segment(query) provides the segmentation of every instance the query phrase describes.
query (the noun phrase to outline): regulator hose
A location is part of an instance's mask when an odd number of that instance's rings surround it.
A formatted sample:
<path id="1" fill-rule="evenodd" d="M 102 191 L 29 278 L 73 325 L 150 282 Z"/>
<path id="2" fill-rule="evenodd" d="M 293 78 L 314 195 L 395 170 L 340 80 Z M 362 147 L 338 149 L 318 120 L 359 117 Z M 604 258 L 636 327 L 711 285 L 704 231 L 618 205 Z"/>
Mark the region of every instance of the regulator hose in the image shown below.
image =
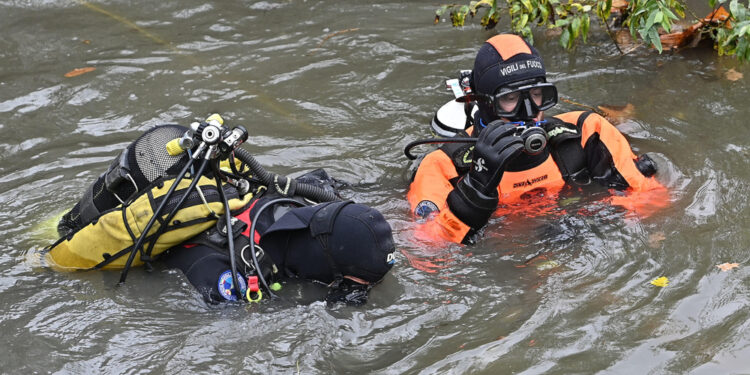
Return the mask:
<path id="1" fill-rule="evenodd" d="M 338 200 L 340 199 L 332 192 L 311 184 L 301 183 L 293 179 L 268 172 L 260 164 L 248 151 L 238 147 L 234 151 L 236 157 L 249 166 L 254 175 L 262 182 L 270 187 L 274 187 L 280 193 L 285 196 L 298 195 L 316 202 L 326 202 Z"/>
<path id="2" fill-rule="evenodd" d="M 224 208 L 224 214 L 228 243 L 228 247 L 231 269 L 232 281 L 233 287 L 238 296 L 238 300 L 242 300 L 243 296 L 239 281 L 239 276 L 237 272 L 235 254 L 234 237 L 231 210 L 228 200 L 223 188 L 221 179 L 216 172 L 215 177 L 218 192 Z M 219 171 L 218 163 L 213 165 L 214 171 Z"/>
<path id="3" fill-rule="evenodd" d="M 472 137 L 455 137 L 453 138 L 440 138 L 422 139 L 413 141 L 406 145 L 404 149 L 404 154 L 409 160 L 413 160 L 418 157 L 412 154 L 411 153 L 411 149 L 419 145 L 426 144 L 449 143 L 475 143 L 478 138 Z"/>
<path id="4" fill-rule="evenodd" d="M 306 206 L 306 204 L 295 200 L 291 198 L 277 198 L 265 203 L 265 204 L 259 208 L 252 218 L 251 225 L 249 229 L 251 245 L 250 246 L 250 250 L 252 259 L 256 273 L 261 283 L 269 293 L 270 297 L 276 297 L 272 290 L 265 279 L 260 265 L 255 252 L 255 247 L 260 245 L 255 242 L 254 232 L 256 234 L 256 225 L 261 214 L 264 210 L 278 203 L 287 203 L 295 205 L 299 207 Z"/>

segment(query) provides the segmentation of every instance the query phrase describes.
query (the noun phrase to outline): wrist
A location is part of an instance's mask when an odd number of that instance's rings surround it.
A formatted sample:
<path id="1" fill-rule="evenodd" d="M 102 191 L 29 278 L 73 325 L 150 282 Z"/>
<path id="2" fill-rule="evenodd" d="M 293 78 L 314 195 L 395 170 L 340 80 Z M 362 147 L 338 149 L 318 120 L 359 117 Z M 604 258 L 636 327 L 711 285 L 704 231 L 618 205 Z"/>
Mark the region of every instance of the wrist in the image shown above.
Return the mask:
<path id="1" fill-rule="evenodd" d="M 502 170 L 496 175 L 487 169 L 482 172 L 476 172 L 473 167 L 463 178 L 464 182 L 476 190 L 487 196 L 497 195 L 497 185 L 498 185 L 502 175 Z"/>
<path id="2" fill-rule="evenodd" d="M 456 187 L 449 195 L 447 199 L 447 204 L 455 216 L 463 222 L 474 229 L 478 229 L 484 226 L 496 209 L 499 199 L 496 189 L 492 195 L 488 195 L 479 190 L 472 185 L 471 179 L 466 176 L 457 183 Z"/>
<path id="3" fill-rule="evenodd" d="M 479 183 L 468 174 L 459 180 L 454 190 L 458 190 L 461 194 L 472 202 L 477 208 L 488 209 L 496 209 L 498 202 L 498 192 L 496 187 L 488 188 L 480 183 Z"/>

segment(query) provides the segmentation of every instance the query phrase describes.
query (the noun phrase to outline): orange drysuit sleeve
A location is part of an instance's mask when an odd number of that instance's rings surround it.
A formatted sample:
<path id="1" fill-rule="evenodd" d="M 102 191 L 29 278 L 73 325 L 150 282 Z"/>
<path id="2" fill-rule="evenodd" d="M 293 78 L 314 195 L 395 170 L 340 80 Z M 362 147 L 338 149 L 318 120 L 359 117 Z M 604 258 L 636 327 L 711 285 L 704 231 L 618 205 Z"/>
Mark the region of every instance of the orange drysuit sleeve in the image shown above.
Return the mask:
<path id="1" fill-rule="evenodd" d="M 581 125 L 581 146 L 585 147 L 592 135 L 597 134 L 599 138 L 611 155 L 614 167 L 630 186 L 624 192 L 613 195 L 610 199 L 611 203 L 625 208 L 632 212 L 642 215 L 649 215 L 655 211 L 668 205 L 669 199 L 668 190 L 653 177 L 646 177 L 639 170 L 636 165 L 637 156 L 633 153 L 630 144 L 615 126 L 598 114 L 592 112 Z M 554 116 L 564 121 L 575 124 L 583 112 L 577 111 Z"/>
<path id="2" fill-rule="evenodd" d="M 421 201 L 429 201 L 435 204 L 439 211 L 434 219 L 423 223 L 420 229 L 423 233 L 432 238 L 439 238 L 458 243 L 462 241 L 471 228 L 453 215 L 447 205 L 446 200 L 453 187 L 451 180 L 458 177 L 458 173 L 450 157 L 441 150 L 435 150 L 425 156 L 420 164 L 407 195 L 412 213 Z"/>

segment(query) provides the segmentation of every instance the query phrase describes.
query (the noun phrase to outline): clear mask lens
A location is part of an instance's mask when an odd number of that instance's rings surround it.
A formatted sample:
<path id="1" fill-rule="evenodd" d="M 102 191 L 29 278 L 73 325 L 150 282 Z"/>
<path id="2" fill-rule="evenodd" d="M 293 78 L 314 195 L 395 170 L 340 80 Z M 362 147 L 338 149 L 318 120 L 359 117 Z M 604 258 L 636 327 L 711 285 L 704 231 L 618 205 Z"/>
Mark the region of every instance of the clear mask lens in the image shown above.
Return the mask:
<path id="1" fill-rule="evenodd" d="M 553 107 L 557 102 L 557 91 L 555 86 L 551 83 L 536 83 L 538 84 L 527 85 L 514 88 L 501 88 L 493 97 L 493 106 L 496 114 L 500 117 L 513 118 L 523 114 L 527 116 L 533 117 L 539 112 Z"/>

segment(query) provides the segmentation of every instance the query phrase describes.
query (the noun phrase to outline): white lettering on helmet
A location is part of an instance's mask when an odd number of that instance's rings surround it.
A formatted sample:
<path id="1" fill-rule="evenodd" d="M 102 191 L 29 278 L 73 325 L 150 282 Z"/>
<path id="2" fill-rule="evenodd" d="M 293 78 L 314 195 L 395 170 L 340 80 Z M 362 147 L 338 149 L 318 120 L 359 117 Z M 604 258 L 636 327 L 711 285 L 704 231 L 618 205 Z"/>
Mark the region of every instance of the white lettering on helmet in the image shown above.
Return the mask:
<path id="1" fill-rule="evenodd" d="M 519 70 L 519 67 L 517 63 L 516 63 L 512 65 L 509 65 L 500 69 L 500 71 L 501 75 L 505 76 L 511 74 L 516 71 Z"/>
<path id="2" fill-rule="evenodd" d="M 530 68 L 534 68 L 543 69 L 541 62 L 534 60 L 531 60 L 527 61 L 527 67 Z"/>
<path id="3" fill-rule="evenodd" d="M 518 62 L 510 64 L 504 66 L 499 69 L 500 75 L 505 76 L 513 74 L 519 70 L 534 69 L 543 69 L 542 63 L 537 60 L 529 60 L 524 62 Z"/>
<path id="4" fill-rule="evenodd" d="M 393 252 L 389 253 L 388 252 L 386 260 L 388 264 L 394 264 L 396 261 L 395 257 L 395 253 Z"/>

